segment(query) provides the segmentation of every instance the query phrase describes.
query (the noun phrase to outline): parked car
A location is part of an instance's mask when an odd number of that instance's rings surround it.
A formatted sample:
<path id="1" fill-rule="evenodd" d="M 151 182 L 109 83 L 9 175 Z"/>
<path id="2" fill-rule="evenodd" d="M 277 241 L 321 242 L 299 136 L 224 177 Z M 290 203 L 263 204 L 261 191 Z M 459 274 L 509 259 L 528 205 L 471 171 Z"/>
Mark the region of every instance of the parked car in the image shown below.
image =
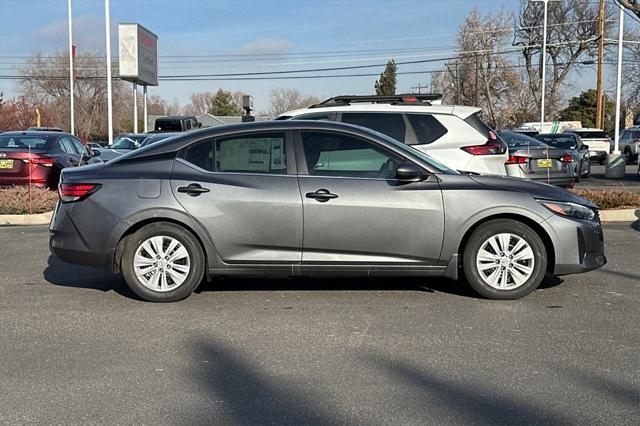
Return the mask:
<path id="1" fill-rule="evenodd" d="M 150 136 L 146 133 L 140 134 L 131 134 L 127 133 L 118 135 L 114 141 L 113 144 L 101 150 L 99 156 L 95 156 L 91 161 L 93 163 L 106 162 L 131 151 L 139 148 L 144 140 Z"/>
<path id="2" fill-rule="evenodd" d="M 535 138 L 544 143 L 554 148 L 565 150 L 573 159 L 572 164 L 574 171 L 576 182 L 580 182 L 582 177 L 590 177 L 591 173 L 590 153 L 589 146 L 584 144 L 578 135 L 569 133 L 549 133 L 547 134 L 538 134 Z"/>
<path id="3" fill-rule="evenodd" d="M 164 133 L 152 134 L 145 139 L 144 140 L 141 144 L 141 148 L 142 147 L 158 142 L 159 142 L 172 137 L 181 135 L 184 133 L 180 132 L 166 132 Z"/>
<path id="4" fill-rule="evenodd" d="M 503 130 L 498 132 L 500 136 L 507 144 L 509 148 L 509 155 L 506 165 L 507 176 L 525 178 L 563 187 L 570 187 L 574 185 L 576 165 L 572 156 L 566 149 L 553 148 L 538 140 L 521 133 Z"/>
<path id="5" fill-rule="evenodd" d="M 59 202 L 50 225 L 50 246 L 53 254 L 64 261 L 121 271 L 129 287 L 144 300 L 164 302 L 187 298 L 205 277 L 234 275 L 286 277 L 297 276 L 443 276 L 456 279 L 462 275 L 480 295 L 498 300 L 523 297 L 538 286 L 547 272 L 560 275 L 584 272 L 606 264 L 602 231 L 596 205 L 560 188 L 520 179 L 455 172 L 427 155 L 385 135 L 361 127 L 329 122 L 292 120 L 222 126 L 191 133 L 146 146 L 107 163 L 63 170 Z"/>
<path id="6" fill-rule="evenodd" d="M 95 142 L 87 142 L 85 145 L 87 148 L 91 150 L 94 155 L 99 155 L 103 148 L 101 145 Z"/>
<path id="7" fill-rule="evenodd" d="M 77 137 L 64 132 L 28 131 L 15 131 L 0 133 L 0 186 L 26 185 L 30 184 L 35 186 L 53 189 L 57 188 L 61 170 L 68 167 L 77 166 L 86 162 L 92 155 Z"/>
<path id="8" fill-rule="evenodd" d="M 580 137 L 583 143 L 589 147 L 590 157 L 592 159 L 596 159 L 600 165 L 604 164 L 605 160 L 611 149 L 611 142 L 607 133 L 601 129 L 589 128 L 582 128 L 580 129 L 572 129 L 563 131 L 563 133 L 574 134 Z"/>
<path id="9" fill-rule="evenodd" d="M 619 145 L 619 149 L 627 156 L 629 164 L 634 164 L 638 162 L 638 156 L 640 153 L 640 126 L 636 126 L 625 129 L 620 135 Z"/>
<path id="10" fill-rule="evenodd" d="M 160 117 L 155 120 L 154 128 L 154 132 L 182 132 L 200 128 L 202 124 L 193 116 L 170 116 L 168 117 Z"/>
<path id="11" fill-rule="evenodd" d="M 425 153 L 454 169 L 485 174 L 506 175 L 504 164 L 507 159 L 507 147 L 483 121 L 480 116 L 481 110 L 476 107 L 432 105 L 429 101 L 441 95 L 398 95 L 396 96 L 342 96 L 331 98 L 312 107 L 286 112 L 275 119 L 280 120 L 288 119 L 305 120 L 324 120 L 341 122 L 363 126 L 380 132 Z"/>

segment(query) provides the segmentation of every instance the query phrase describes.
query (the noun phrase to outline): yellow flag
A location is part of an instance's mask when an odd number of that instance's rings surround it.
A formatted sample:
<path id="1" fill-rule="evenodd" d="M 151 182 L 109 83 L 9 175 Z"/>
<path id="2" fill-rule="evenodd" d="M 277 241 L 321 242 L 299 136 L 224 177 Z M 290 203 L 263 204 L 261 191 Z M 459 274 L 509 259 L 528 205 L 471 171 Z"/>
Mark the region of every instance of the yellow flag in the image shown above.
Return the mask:
<path id="1" fill-rule="evenodd" d="M 41 127 L 41 119 L 40 112 L 38 108 L 35 109 L 36 115 L 36 127 Z"/>

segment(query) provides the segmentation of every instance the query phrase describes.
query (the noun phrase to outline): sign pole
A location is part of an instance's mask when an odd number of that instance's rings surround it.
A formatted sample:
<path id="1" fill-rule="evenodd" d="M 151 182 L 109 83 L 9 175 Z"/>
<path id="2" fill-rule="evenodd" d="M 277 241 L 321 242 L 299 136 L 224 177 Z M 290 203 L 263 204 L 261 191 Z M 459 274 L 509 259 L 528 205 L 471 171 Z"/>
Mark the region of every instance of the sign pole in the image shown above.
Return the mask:
<path id="1" fill-rule="evenodd" d="M 70 96 L 70 133 L 75 135 L 74 108 L 74 77 L 73 72 L 74 68 L 73 47 L 72 41 L 73 37 L 72 32 L 72 13 L 71 0 L 68 0 L 68 23 L 69 59 L 69 74 Z"/>
<path id="2" fill-rule="evenodd" d="M 148 119 L 147 98 L 147 84 L 143 85 L 143 109 L 144 129 L 144 133 L 148 133 Z"/>
<path id="3" fill-rule="evenodd" d="M 138 133 L 138 129 L 137 104 L 137 84 L 133 82 L 133 121 L 134 121 L 133 125 L 133 129 L 134 133 Z"/>
<path id="4" fill-rule="evenodd" d="M 104 0 L 105 8 L 105 15 L 106 37 L 106 46 L 107 68 L 107 80 L 108 124 L 108 144 L 112 146 L 113 140 L 113 126 L 112 103 L 111 59 L 110 30 L 110 11 L 109 0 Z"/>

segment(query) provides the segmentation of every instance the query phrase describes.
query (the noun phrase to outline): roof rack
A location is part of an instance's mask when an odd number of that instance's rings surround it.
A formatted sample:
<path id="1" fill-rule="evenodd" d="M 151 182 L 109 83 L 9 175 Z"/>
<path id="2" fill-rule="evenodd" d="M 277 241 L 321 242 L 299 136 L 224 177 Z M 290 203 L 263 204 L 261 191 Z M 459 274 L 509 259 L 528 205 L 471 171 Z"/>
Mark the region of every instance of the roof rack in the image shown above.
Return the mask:
<path id="1" fill-rule="evenodd" d="M 308 108 L 317 108 L 337 106 L 346 106 L 355 103 L 382 103 L 396 105 L 406 105 L 429 106 L 435 103 L 439 103 L 443 98 L 443 94 L 400 94 L 396 95 L 343 95 L 330 98 L 320 103 L 311 106 Z"/>

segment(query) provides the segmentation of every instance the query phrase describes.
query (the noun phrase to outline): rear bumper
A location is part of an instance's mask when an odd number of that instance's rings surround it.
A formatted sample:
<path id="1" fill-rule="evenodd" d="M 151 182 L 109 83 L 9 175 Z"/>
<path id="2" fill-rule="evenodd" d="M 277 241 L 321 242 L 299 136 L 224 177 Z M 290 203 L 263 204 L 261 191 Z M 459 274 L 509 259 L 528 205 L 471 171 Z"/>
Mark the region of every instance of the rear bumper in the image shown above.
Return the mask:
<path id="1" fill-rule="evenodd" d="M 27 177 L 0 177 L 0 187 L 25 186 L 31 185 L 36 187 L 43 188 L 48 187 L 48 179 L 39 177 L 30 179 Z"/>
<path id="2" fill-rule="evenodd" d="M 557 275 L 565 275 L 586 272 L 597 269 L 605 265 L 607 261 L 604 250 L 604 239 L 602 227 L 599 222 L 594 222 L 574 220 L 554 216 L 547 221 L 555 231 L 555 257 L 556 261 L 553 273 Z"/>

